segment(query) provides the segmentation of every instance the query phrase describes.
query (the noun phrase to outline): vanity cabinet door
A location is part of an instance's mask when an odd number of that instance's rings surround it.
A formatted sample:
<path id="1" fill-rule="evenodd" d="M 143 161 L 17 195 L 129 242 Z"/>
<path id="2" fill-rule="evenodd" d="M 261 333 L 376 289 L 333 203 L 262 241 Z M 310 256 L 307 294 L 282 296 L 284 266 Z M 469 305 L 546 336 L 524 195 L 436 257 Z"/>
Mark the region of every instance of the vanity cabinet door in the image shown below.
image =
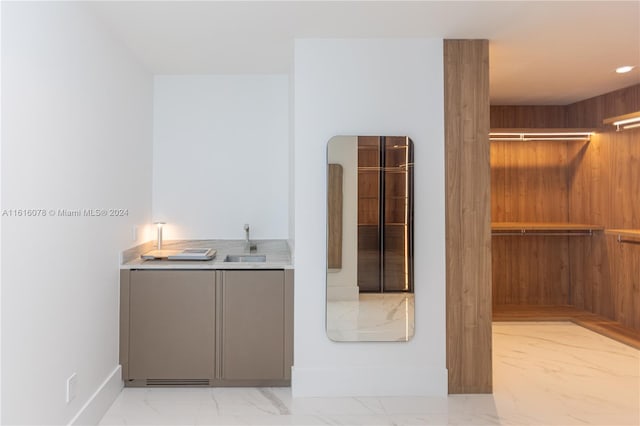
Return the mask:
<path id="1" fill-rule="evenodd" d="M 287 272 L 280 270 L 256 271 L 234 271 L 223 271 L 221 329 L 222 334 L 221 345 L 221 378 L 226 381 L 241 381 L 290 380 L 290 370 L 292 362 L 292 283 L 284 279 Z"/>
<path id="2" fill-rule="evenodd" d="M 133 270 L 130 275 L 129 298 L 129 380 L 146 380 L 148 384 L 207 384 L 214 379 L 215 305 L 215 271 Z"/>

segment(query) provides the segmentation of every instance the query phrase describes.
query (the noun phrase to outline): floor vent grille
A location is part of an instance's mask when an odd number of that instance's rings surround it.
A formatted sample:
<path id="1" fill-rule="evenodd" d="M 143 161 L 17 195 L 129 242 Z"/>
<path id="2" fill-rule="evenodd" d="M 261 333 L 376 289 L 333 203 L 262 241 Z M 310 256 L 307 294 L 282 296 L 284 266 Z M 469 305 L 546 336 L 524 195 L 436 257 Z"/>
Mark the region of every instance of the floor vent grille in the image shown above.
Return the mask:
<path id="1" fill-rule="evenodd" d="M 146 379 L 146 385 L 149 386 L 209 386 L 209 379 Z"/>

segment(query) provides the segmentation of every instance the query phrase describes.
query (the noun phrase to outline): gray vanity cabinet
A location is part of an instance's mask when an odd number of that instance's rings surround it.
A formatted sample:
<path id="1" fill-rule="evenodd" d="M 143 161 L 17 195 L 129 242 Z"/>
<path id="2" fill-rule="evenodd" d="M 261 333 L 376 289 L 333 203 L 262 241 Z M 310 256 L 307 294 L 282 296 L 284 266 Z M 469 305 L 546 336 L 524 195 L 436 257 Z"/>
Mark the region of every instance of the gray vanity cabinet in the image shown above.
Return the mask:
<path id="1" fill-rule="evenodd" d="M 121 270 L 120 322 L 120 358 L 125 386 L 289 386 L 293 352 L 293 270 Z"/>
<path id="2" fill-rule="evenodd" d="M 247 385 L 251 385 L 256 381 L 268 381 L 276 385 L 289 381 L 292 362 L 292 283 L 284 277 L 291 271 L 275 270 L 234 270 L 222 272 L 221 312 L 219 328 L 221 348 L 220 357 L 220 368 L 221 378 L 225 381 L 247 381 Z"/>
<path id="3" fill-rule="evenodd" d="M 167 385 L 175 384 L 196 385 L 208 385 L 210 380 L 214 379 L 215 341 L 215 319 L 214 315 L 215 297 L 215 271 L 179 271 L 135 270 L 130 272 L 129 307 L 129 342 L 128 367 L 129 380 L 145 380 L 146 384 Z"/>

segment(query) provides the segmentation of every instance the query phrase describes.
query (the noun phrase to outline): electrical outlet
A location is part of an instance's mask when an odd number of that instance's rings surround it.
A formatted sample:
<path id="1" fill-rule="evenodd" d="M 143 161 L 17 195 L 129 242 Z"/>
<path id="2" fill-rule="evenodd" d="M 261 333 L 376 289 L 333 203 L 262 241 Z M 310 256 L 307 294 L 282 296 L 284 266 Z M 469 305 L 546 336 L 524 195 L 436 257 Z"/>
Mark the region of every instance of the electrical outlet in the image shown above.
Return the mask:
<path id="1" fill-rule="evenodd" d="M 76 396 L 77 386 L 77 375 L 78 374 L 74 373 L 67 379 L 66 386 L 66 402 L 67 404 L 71 402 Z"/>
<path id="2" fill-rule="evenodd" d="M 137 225 L 133 225 L 131 231 L 131 237 L 133 242 L 136 242 L 137 240 L 138 229 Z"/>

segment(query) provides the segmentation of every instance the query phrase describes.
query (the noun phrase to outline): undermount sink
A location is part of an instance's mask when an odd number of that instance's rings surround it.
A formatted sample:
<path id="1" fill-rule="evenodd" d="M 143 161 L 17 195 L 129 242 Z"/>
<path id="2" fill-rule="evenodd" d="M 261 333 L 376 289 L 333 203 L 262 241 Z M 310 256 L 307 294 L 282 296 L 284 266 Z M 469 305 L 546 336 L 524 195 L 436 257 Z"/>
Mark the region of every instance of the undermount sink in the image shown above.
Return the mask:
<path id="1" fill-rule="evenodd" d="M 266 260 L 266 255 L 260 255 L 257 254 L 253 255 L 227 255 L 224 260 L 224 262 L 265 262 Z"/>

